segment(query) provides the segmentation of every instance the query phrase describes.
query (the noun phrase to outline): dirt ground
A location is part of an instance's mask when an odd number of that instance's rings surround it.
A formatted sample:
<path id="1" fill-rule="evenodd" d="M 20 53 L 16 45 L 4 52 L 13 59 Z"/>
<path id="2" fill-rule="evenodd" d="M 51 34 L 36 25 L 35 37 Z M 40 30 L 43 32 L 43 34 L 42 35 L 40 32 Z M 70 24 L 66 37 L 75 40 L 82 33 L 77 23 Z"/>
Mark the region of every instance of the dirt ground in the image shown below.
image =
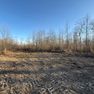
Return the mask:
<path id="1" fill-rule="evenodd" d="M 17 61 L 0 61 L 0 94 L 94 94 L 94 58 L 93 56 L 75 55 L 69 55 L 61 53 L 28 53 L 30 54 L 25 54 L 24 57 L 21 54 L 16 57 L 21 57 L 23 58 L 19 58 Z"/>

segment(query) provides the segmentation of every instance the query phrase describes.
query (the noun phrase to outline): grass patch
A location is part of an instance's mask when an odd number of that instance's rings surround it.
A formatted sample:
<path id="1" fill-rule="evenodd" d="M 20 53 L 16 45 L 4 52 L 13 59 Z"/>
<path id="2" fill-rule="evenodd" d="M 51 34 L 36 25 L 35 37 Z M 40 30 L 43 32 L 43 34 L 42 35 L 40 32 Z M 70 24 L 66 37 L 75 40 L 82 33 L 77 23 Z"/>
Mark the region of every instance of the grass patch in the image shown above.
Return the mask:
<path id="1" fill-rule="evenodd" d="M 18 61 L 18 59 L 14 57 L 10 57 L 2 55 L 0 57 L 0 61 Z"/>

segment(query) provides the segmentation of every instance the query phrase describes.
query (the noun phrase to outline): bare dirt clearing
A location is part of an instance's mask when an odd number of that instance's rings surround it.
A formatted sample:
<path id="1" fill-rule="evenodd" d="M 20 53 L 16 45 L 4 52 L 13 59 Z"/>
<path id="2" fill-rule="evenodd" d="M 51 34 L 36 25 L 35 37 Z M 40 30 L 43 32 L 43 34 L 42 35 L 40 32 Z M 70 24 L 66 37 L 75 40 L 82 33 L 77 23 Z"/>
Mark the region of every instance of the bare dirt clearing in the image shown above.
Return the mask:
<path id="1" fill-rule="evenodd" d="M 19 56 L 20 58 L 16 61 L 0 61 L 0 94 L 94 94 L 94 57 L 77 56 L 73 55 L 69 55 L 54 53 L 32 53 L 30 54 L 26 54 L 22 56 L 22 54 L 16 55 L 18 59 Z"/>

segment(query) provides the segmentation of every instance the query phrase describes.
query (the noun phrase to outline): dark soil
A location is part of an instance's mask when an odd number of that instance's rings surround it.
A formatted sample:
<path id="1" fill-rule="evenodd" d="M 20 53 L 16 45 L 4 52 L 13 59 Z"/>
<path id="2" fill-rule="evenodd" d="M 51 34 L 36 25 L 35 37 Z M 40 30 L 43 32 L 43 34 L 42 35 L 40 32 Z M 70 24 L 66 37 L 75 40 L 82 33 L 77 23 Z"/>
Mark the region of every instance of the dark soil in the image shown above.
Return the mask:
<path id="1" fill-rule="evenodd" d="M 36 55 L 31 54 L 31 58 L 27 58 L 20 60 L 16 62 L 0 62 L 0 94 L 94 94 L 94 57 L 81 55 L 67 55 L 60 53 L 37 53 Z"/>

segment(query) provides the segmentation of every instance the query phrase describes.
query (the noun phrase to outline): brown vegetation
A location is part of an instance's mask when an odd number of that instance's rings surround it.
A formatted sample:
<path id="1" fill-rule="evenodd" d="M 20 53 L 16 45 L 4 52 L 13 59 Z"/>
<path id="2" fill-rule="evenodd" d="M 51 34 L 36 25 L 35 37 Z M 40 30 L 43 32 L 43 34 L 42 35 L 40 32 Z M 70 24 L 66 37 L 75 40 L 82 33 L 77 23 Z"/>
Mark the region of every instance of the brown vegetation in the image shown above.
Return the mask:
<path id="1" fill-rule="evenodd" d="M 44 31 L 33 32 L 32 37 L 28 38 L 27 42 L 25 44 L 23 43 L 19 43 L 11 38 L 9 33 L 8 30 L 4 29 L 0 30 L 0 49 L 3 54 L 7 53 L 6 52 L 6 50 L 16 51 L 33 52 L 60 52 L 64 51 L 71 52 L 90 52 L 94 53 L 94 21 L 89 19 L 89 18 L 87 15 L 85 18 L 80 21 L 80 23 L 76 24 L 76 26 L 74 28 L 74 32 L 69 31 L 68 24 L 66 25 L 65 30 L 62 31 L 57 34 L 53 31 L 51 31 L 48 33 Z"/>

